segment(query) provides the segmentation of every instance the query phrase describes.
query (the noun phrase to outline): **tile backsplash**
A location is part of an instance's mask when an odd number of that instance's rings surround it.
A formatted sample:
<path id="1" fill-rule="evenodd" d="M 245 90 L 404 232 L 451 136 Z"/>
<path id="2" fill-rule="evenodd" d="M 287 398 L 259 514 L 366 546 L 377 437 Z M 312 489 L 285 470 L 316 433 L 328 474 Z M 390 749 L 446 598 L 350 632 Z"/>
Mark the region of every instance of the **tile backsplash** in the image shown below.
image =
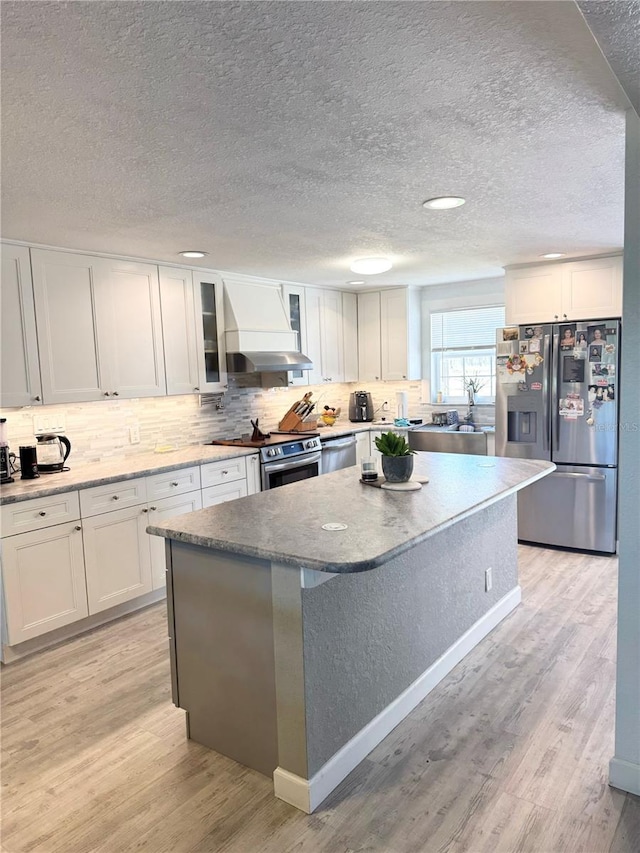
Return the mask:
<path id="1" fill-rule="evenodd" d="M 427 396 L 422 382 L 382 382 L 301 386 L 283 389 L 238 388 L 231 378 L 229 390 L 222 396 L 223 408 L 219 410 L 211 401 L 201 405 L 198 395 L 151 398 L 6 409 L 0 415 L 7 418 L 9 448 L 17 454 L 19 445 L 34 444 L 34 416 L 48 418 L 51 424 L 64 420 L 65 433 L 73 444 L 69 464 L 83 464 L 115 457 L 130 456 L 165 445 L 180 447 L 204 443 L 216 438 L 232 438 L 252 431 L 250 419 L 258 417 L 263 430 L 276 429 L 279 421 L 292 404 L 308 391 L 312 391 L 317 413 L 321 412 L 324 405 L 343 408 L 337 426 L 348 426 L 348 404 L 350 392 L 362 388 L 371 392 L 377 419 L 385 415 L 391 422 L 396 412 L 396 391 L 408 392 L 409 416 L 430 420 L 432 410 L 445 410 L 452 407 L 447 405 L 435 406 L 420 401 Z M 477 421 L 493 422 L 493 407 L 481 406 L 476 409 Z M 130 444 L 130 429 L 139 428 L 140 443 Z M 381 410 L 386 400 L 389 408 L 388 413 Z M 466 409 L 460 406 L 459 410 L 463 415 Z"/>

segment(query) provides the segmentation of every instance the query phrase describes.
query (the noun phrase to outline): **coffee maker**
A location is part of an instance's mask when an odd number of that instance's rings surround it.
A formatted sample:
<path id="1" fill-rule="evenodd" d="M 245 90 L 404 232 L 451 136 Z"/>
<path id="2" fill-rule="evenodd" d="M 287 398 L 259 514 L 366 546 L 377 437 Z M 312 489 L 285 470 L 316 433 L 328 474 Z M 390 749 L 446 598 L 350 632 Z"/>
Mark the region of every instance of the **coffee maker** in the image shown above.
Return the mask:
<path id="1" fill-rule="evenodd" d="M 11 467 L 9 449 L 6 432 L 6 418 L 0 418 L 0 483 L 7 484 L 15 481 L 11 476 Z"/>
<path id="2" fill-rule="evenodd" d="M 371 393 L 362 391 L 358 391 L 350 393 L 349 410 L 349 420 L 354 423 L 363 422 L 369 422 L 373 421 L 373 405 Z"/>

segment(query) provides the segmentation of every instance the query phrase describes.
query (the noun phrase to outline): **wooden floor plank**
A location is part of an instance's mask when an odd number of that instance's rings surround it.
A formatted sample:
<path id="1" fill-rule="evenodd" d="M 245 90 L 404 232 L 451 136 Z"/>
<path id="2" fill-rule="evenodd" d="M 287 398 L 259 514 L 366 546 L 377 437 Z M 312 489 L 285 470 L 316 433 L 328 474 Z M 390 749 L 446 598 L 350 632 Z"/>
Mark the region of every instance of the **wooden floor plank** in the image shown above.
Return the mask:
<path id="1" fill-rule="evenodd" d="M 183 712 L 171 706 L 164 604 L 160 604 L 3 668 L 2 853 L 317 853 L 640 853 L 640 799 L 607 786 L 608 762 L 613 752 L 615 677 L 616 559 L 521 546 L 518 557 L 524 601 L 361 763 L 314 815 L 307 816 L 273 797 L 271 780 L 186 739 Z"/>

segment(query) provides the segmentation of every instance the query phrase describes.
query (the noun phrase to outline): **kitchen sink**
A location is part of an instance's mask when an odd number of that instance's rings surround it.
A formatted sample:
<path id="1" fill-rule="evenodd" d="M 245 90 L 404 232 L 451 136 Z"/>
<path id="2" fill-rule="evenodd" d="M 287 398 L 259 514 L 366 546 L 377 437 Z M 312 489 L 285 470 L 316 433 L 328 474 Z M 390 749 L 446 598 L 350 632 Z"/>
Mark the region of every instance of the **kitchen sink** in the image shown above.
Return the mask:
<path id="1" fill-rule="evenodd" d="M 407 430 L 407 437 L 410 449 L 418 451 L 443 452 L 482 455 L 487 455 L 487 432 L 478 426 L 473 432 L 462 431 L 449 427 L 436 430 L 426 425 Z"/>

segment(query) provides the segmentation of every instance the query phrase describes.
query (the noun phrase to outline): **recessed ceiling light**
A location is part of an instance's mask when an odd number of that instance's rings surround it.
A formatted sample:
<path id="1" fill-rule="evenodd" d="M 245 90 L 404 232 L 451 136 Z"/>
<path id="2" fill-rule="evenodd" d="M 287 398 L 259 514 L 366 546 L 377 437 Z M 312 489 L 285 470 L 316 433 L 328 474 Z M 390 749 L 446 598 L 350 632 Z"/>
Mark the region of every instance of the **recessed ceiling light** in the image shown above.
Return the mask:
<path id="1" fill-rule="evenodd" d="M 372 275 L 381 273 L 391 269 L 393 265 L 391 261 L 387 258 L 375 257 L 377 258 L 366 258 L 355 260 L 350 267 L 351 271 L 364 275 Z"/>
<path id="2" fill-rule="evenodd" d="M 554 252 L 548 253 L 547 253 L 540 256 L 544 259 L 556 259 L 561 258 L 565 256 L 565 253 Z"/>
<path id="3" fill-rule="evenodd" d="M 208 253 L 196 250 L 187 250 L 179 252 L 180 255 L 186 258 L 204 258 Z"/>
<path id="4" fill-rule="evenodd" d="M 352 285 L 360 285 L 366 283 L 362 280 L 354 280 L 352 281 L 347 281 L 347 284 Z"/>
<path id="5" fill-rule="evenodd" d="M 465 199 L 461 197 L 450 197 L 447 196 L 443 197 L 437 197 L 429 199 L 423 202 L 423 207 L 430 209 L 441 210 L 457 208 L 465 204 Z"/>

